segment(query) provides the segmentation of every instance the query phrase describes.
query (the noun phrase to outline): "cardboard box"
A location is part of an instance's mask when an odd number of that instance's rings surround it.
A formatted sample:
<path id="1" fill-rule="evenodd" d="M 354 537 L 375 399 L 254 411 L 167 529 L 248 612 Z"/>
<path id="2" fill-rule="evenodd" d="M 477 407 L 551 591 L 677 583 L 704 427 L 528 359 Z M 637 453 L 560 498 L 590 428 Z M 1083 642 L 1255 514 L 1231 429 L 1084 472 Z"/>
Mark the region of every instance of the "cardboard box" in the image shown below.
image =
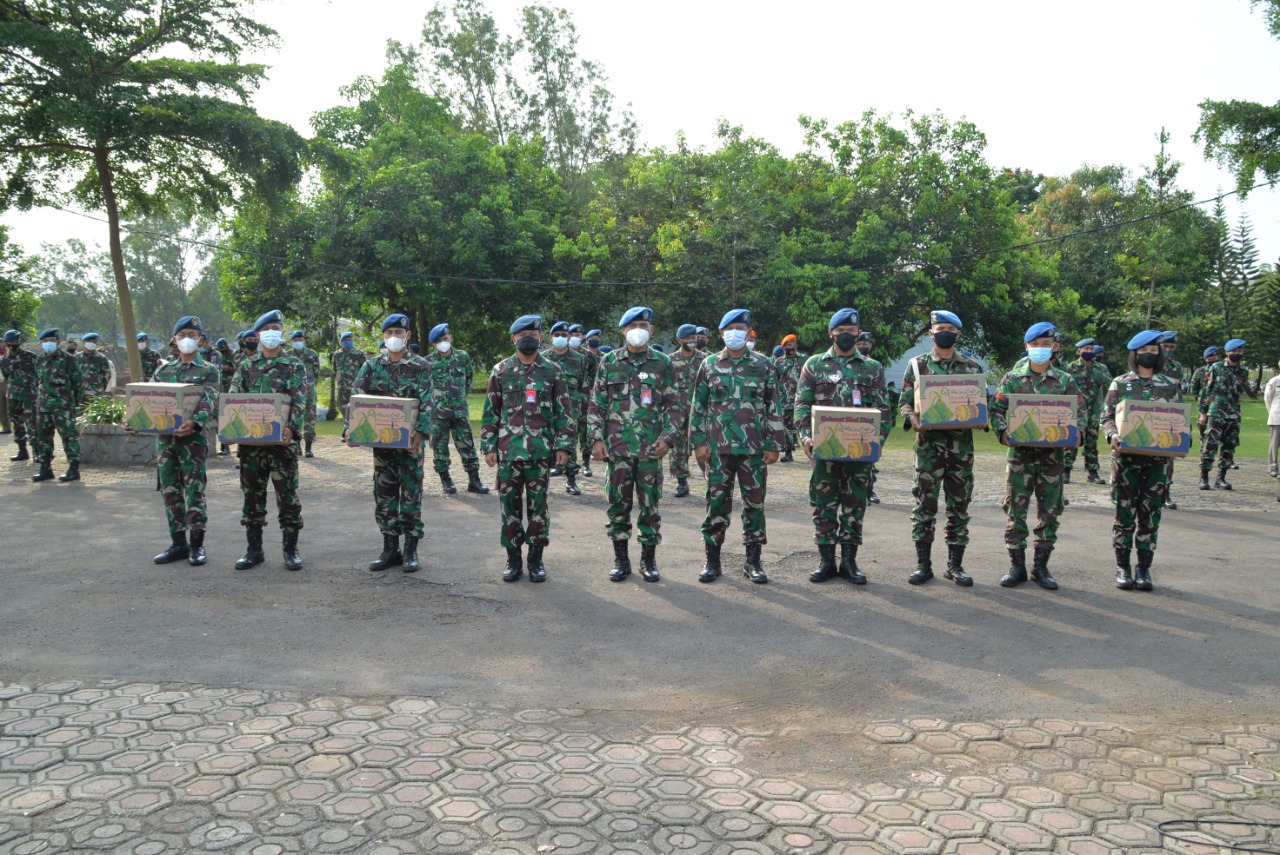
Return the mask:
<path id="1" fill-rule="evenodd" d="M 418 416 L 418 401 L 414 399 L 369 395 L 352 395 L 350 399 L 348 425 L 348 439 L 354 445 L 374 448 L 409 449 Z"/>
<path id="2" fill-rule="evenodd" d="M 124 423 L 139 434 L 170 435 L 192 417 L 204 391 L 200 384 L 166 383 L 130 383 L 125 386 L 126 404 Z"/>
<path id="3" fill-rule="evenodd" d="M 1007 416 L 1008 432 L 1007 440 L 1010 445 L 1017 446 L 1055 448 L 1075 447 L 1079 441 L 1079 431 L 1077 409 L 1078 399 L 1075 395 L 1033 394 L 1010 394 L 1008 398 L 1009 404 Z"/>
<path id="4" fill-rule="evenodd" d="M 848 462 L 871 463 L 877 462 L 881 455 L 880 410 L 873 408 L 854 408 L 815 406 L 812 410 L 812 433 L 814 458 L 818 460 Z"/>
<path id="5" fill-rule="evenodd" d="M 277 393 L 228 393 L 220 395 L 219 441 L 228 444 L 263 445 L 283 445 L 283 431 L 289 424 L 290 405 L 288 396 Z"/>
<path id="6" fill-rule="evenodd" d="M 915 388 L 914 408 L 919 419 L 921 430 L 986 428 L 988 416 L 985 376 L 977 374 L 955 375 L 920 375 L 914 378 Z"/>
<path id="7" fill-rule="evenodd" d="M 1116 420 L 1117 432 L 1121 440 L 1119 449 L 1120 453 L 1164 457 L 1186 457 L 1191 447 L 1192 404 L 1158 400 L 1121 400 L 1116 407 Z"/>

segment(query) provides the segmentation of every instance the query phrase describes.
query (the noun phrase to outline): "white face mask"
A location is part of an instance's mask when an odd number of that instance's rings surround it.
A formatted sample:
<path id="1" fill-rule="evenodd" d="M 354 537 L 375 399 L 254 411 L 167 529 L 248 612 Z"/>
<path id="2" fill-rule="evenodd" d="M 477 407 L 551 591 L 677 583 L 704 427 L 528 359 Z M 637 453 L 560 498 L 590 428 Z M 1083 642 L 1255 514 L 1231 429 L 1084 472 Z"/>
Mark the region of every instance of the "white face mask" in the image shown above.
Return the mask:
<path id="1" fill-rule="evenodd" d="M 579 336 L 571 336 L 568 341 L 569 346 L 573 348 L 579 348 L 582 342 L 582 338 Z"/>
<path id="2" fill-rule="evenodd" d="M 754 351 L 756 347 L 756 341 L 748 341 L 746 346 L 748 350 Z"/>
<path id="3" fill-rule="evenodd" d="M 91 341 L 89 342 L 84 342 L 84 346 L 87 351 L 93 351 L 97 349 L 97 343 Z"/>
<path id="4" fill-rule="evenodd" d="M 569 341 L 568 337 L 558 335 L 552 337 L 552 344 L 556 349 L 568 347 Z"/>
<path id="5" fill-rule="evenodd" d="M 305 340 L 295 340 L 292 342 L 292 346 L 295 351 L 300 351 L 304 350 L 305 346 Z"/>
<path id="6" fill-rule="evenodd" d="M 743 349 L 747 342 L 747 331 L 743 330 L 724 330 L 722 335 L 726 348 L 730 350 L 739 350 Z"/>
<path id="7" fill-rule="evenodd" d="M 266 350 L 274 350 L 280 347 L 283 341 L 283 332 L 278 330 L 261 330 L 258 335 L 258 339 L 261 347 Z"/>
<path id="8" fill-rule="evenodd" d="M 389 352 L 396 353 L 403 351 L 406 346 L 406 339 L 394 336 L 385 339 L 384 344 Z"/>
<path id="9" fill-rule="evenodd" d="M 442 354 L 448 354 L 451 350 L 452 346 L 450 341 L 440 341 L 436 343 L 435 347 L 438 352 Z"/>
<path id="10" fill-rule="evenodd" d="M 137 349 L 140 351 L 146 351 L 148 348 L 148 342 L 144 341 L 139 341 L 137 344 Z"/>
<path id="11" fill-rule="evenodd" d="M 195 353 L 199 347 L 198 340 L 189 338 L 178 338 L 177 343 L 178 350 L 183 354 L 188 355 Z"/>
<path id="12" fill-rule="evenodd" d="M 638 328 L 634 328 L 627 331 L 625 337 L 628 343 L 634 347 L 642 347 L 648 343 L 650 336 L 649 330 Z"/>

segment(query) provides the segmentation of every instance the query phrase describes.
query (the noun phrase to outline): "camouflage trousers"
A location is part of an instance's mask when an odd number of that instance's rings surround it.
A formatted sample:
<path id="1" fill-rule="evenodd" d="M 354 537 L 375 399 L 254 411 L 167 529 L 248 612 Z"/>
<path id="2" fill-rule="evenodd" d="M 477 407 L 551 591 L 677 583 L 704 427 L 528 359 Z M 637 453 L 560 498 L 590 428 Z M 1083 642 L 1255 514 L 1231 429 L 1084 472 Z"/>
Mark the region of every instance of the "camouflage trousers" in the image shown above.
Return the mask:
<path id="1" fill-rule="evenodd" d="M 705 542 L 714 545 L 723 545 L 733 509 L 733 492 L 736 479 L 743 506 L 741 514 L 743 545 L 767 543 L 764 508 L 767 480 L 767 468 L 763 460 L 763 454 L 748 455 L 718 454 L 713 452 L 708 463 L 706 496 L 707 510 L 701 529 Z"/>
<path id="2" fill-rule="evenodd" d="M 915 503 L 911 516 L 913 541 L 934 543 L 939 493 L 945 491 L 946 513 L 945 542 L 950 545 L 967 546 L 970 517 L 968 510 L 974 486 L 973 471 L 974 454 L 972 431 L 929 431 L 918 433 L 915 448 L 915 473 L 912 490 Z"/>
<path id="3" fill-rule="evenodd" d="M 548 483 L 552 457 L 538 460 L 501 461 L 498 465 L 498 488 L 501 512 L 501 543 L 504 548 L 518 548 L 526 543 L 533 546 L 545 546 L 549 544 L 549 516 L 547 506 Z M 524 520 L 527 511 L 527 524 Z"/>
<path id="4" fill-rule="evenodd" d="M 1202 451 L 1200 459 L 1200 469 L 1206 472 L 1213 468 L 1215 457 L 1219 457 L 1219 471 L 1224 474 L 1229 470 L 1234 462 L 1234 453 L 1239 443 L 1240 423 L 1239 417 L 1232 419 L 1210 419 L 1202 443 Z"/>
<path id="5" fill-rule="evenodd" d="M 785 451 L 790 452 L 798 448 L 798 443 L 797 438 L 798 434 L 794 419 L 795 411 L 793 405 L 791 408 L 783 410 L 783 420 L 786 438 L 786 444 Z"/>
<path id="6" fill-rule="evenodd" d="M 814 460 L 809 491 L 815 530 L 815 542 L 820 545 L 862 543 L 863 520 L 873 481 L 873 464 Z"/>
<path id="7" fill-rule="evenodd" d="M 1056 539 L 1056 533 L 1063 508 L 1064 453 L 1062 449 L 1012 448 L 1008 456 L 1007 481 L 1004 508 L 1008 521 L 1005 534 L 1007 548 L 1025 549 L 1029 532 L 1027 522 L 1032 496 L 1036 499 L 1038 524 L 1034 529 L 1035 547 L 1052 549 Z"/>
<path id="8" fill-rule="evenodd" d="M 668 455 L 670 477 L 680 480 L 688 478 L 690 474 L 689 465 L 690 447 L 688 435 L 688 425 L 687 418 L 681 418 L 678 425 L 679 431 L 679 439 Z"/>
<path id="9" fill-rule="evenodd" d="M 240 463 L 240 483 L 244 497 L 241 524 L 247 527 L 265 527 L 267 514 L 267 497 L 268 481 L 274 487 L 278 511 L 278 522 L 282 531 L 297 531 L 303 528 L 299 496 L 298 451 L 295 444 L 279 446 L 256 446 L 240 445 L 237 452 Z"/>
<path id="10" fill-rule="evenodd" d="M 23 443 L 33 439 L 35 430 L 35 413 L 33 404 L 28 400 L 9 394 L 8 399 L 8 412 L 12 427 L 13 435 L 15 443 Z"/>
<path id="11" fill-rule="evenodd" d="M 432 449 L 434 470 L 438 473 L 448 473 L 450 466 L 449 440 L 451 435 L 465 470 L 469 472 L 478 469 L 479 465 L 470 421 L 464 417 L 441 417 L 432 420 L 430 443 Z"/>
<path id="12" fill-rule="evenodd" d="M 1135 545 L 1139 551 L 1155 551 L 1170 466 L 1168 461 L 1157 457 L 1145 457 L 1134 455 L 1112 455 L 1112 497 L 1116 509 L 1112 540 L 1115 548 L 1130 549 Z"/>
<path id="13" fill-rule="evenodd" d="M 566 473 L 576 477 L 581 469 L 579 460 L 590 461 L 590 445 L 588 441 L 586 415 L 586 401 L 574 403 L 574 418 L 576 427 L 577 441 L 569 450 L 569 459 L 565 469 Z"/>
<path id="14" fill-rule="evenodd" d="M 306 410 L 304 418 L 303 439 L 306 441 L 314 441 L 316 434 L 316 424 L 317 390 L 314 384 L 309 384 L 306 397 Z"/>
<path id="15" fill-rule="evenodd" d="M 1086 471 L 1095 472 L 1099 470 L 1100 464 L 1098 448 L 1100 413 L 1096 412 L 1090 412 L 1081 426 L 1084 437 L 1083 449 Z M 1065 451 L 1065 471 L 1071 471 L 1078 455 L 1079 449 L 1074 447 Z"/>
<path id="16" fill-rule="evenodd" d="M 385 535 L 402 535 L 419 538 L 424 537 L 424 528 L 421 520 L 424 456 L 421 450 L 413 453 L 394 449 L 373 449 L 374 468 L 373 479 L 374 486 L 375 518 L 381 533 Z"/>
<path id="17" fill-rule="evenodd" d="M 339 382 L 336 387 L 335 397 L 336 399 L 336 406 L 339 417 L 345 421 L 347 410 L 353 390 L 353 384 Z"/>
<path id="18" fill-rule="evenodd" d="M 80 458 L 80 448 L 78 430 L 75 422 L 76 410 L 68 406 L 56 409 L 47 408 L 43 409 L 37 408 L 34 419 L 33 444 L 34 457 L 38 462 L 45 463 L 52 461 L 54 454 L 54 437 L 55 431 L 61 438 L 63 449 L 68 462 L 78 462 Z"/>
<path id="19" fill-rule="evenodd" d="M 162 494 L 170 534 L 179 534 L 185 531 L 205 531 L 207 524 L 207 509 L 206 498 L 207 476 L 206 464 L 209 447 L 209 439 L 205 432 L 198 432 L 186 437 L 176 438 L 163 435 L 157 438 L 158 458 L 157 465 L 158 487 Z"/>
<path id="20" fill-rule="evenodd" d="M 661 519 L 658 509 L 662 483 L 662 461 L 657 458 L 610 458 L 607 465 L 606 495 L 608 502 L 606 531 L 612 541 L 625 541 L 631 537 L 631 514 L 636 493 L 639 498 L 639 513 L 637 519 L 638 541 L 641 545 L 656 546 L 661 542 Z"/>

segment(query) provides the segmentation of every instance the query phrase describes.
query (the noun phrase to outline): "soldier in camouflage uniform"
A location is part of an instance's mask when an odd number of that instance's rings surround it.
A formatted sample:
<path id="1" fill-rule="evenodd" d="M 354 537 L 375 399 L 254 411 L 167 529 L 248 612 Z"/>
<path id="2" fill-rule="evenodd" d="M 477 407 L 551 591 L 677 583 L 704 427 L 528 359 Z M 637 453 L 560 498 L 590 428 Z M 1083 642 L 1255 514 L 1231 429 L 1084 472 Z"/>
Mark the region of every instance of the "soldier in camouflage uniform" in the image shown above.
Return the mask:
<path id="1" fill-rule="evenodd" d="M 786 438 L 785 452 L 781 459 L 783 463 L 794 461 L 793 452 L 797 447 L 798 438 L 795 420 L 795 399 L 800 373 L 808 357 L 797 350 L 798 340 L 796 335 L 789 334 L 782 339 L 781 346 L 783 353 L 774 360 L 780 382 L 780 390 L 783 397 L 782 409 Z"/>
<path id="2" fill-rule="evenodd" d="M 115 369 L 110 359 L 99 351 L 100 335 L 94 331 L 81 336 L 85 351 L 78 357 L 80 361 L 80 368 L 85 388 L 82 401 L 108 394 L 115 385 Z"/>
<path id="3" fill-rule="evenodd" d="M 235 356 L 226 338 L 219 338 L 215 343 L 215 348 L 219 354 L 220 360 L 219 368 L 220 372 L 220 392 L 228 392 L 237 366 Z"/>
<path id="4" fill-rule="evenodd" d="M 1163 361 L 1160 373 L 1174 382 L 1177 393 L 1177 401 L 1182 402 L 1183 383 L 1187 380 L 1185 367 L 1176 360 L 1177 340 L 1178 333 L 1174 331 L 1165 331 L 1160 340 Z M 1171 457 L 1166 460 L 1168 472 L 1164 490 L 1163 503 L 1164 507 L 1175 511 L 1178 507 L 1172 496 L 1172 487 L 1175 459 Z"/>
<path id="5" fill-rule="evenodd" d="M 1094 413 L 1099 413 L 1109 378 L 1103 383 L 1103 378 L 1097 371 L 1095 347 L 1096 343 L 1093 338 L 1086 338 L 1076 342 L 1078 358 L 1062 367 L 1074 380 L 1085 402 L 1085 410 L 1081 413 L 1080 424 L 1088 483 L 1106 484 L 1100 475 L 1100 463 L 1097 450 L 1098 420 Z M 1071 480 L 1070 475 L 1079 452 L 1076 447 L 1065 451 L 1065 467 L 1063 483 L 1068 484 Z"/>
<path id="6" fill-rule="evenodd" d="M 1248 381 L 1247 372 L 1242 363 L 1246 341 L 1237 338 L 1229 341 L 1222 347 L 1227 359 L 1212 366 L 1200 404 L 1199 422 L 1206 430 L 1200 461 L 1200 490 L 1210 490 L 1208 477 L 1220 449 L 1219 473 L 1213 485 L 1216 489 L 1231 490 L 1233 486 L 1226 481 L 1226 474 L 1234 462 L 1234 452 L 1238 444 L 1241 418 L 1240 397 L 1243 392 L 1256 399 Z"/>
<path id="7" fill-rule="evenodd" d="M 198 354 L 201 322 L 197 316 L 185 316 L 177 321 L 173 330 L 180 358 L 161 366 L 152 382 L 202 385 L 202 394 L 191 417 L 183 421 L 171 435 L 158 435 L 157 487 L 162 493 L 171 542 L 168 548 L 153 558 L 155 564 L 164 564 L 185 558 L 192 567 L 206 564 L 204 541 L 208 518 L 206 499 L 207 473 L 206 467 L 210 444 L 210 434 L 217 429 L 217 408 L 220 371 Z"/>
<path id="8" fill-rule="evenodd" d="M 364 365 L 368 358 L 364 352 L 355 347 L 353 331 L 344 331 L 340 337 L 340 347 L 331 354 L 330 359 L 335 376 L 337 414 L 344 419 L 355 379 Z"/>
<path id="9" fill-rule="evenodd" d="M 1115 378 L 1109 386 L 1101 419 L 1102 430 L 1112 450 L 1112 492 L 1116 510 L 1112 537 L 1117 563 L 1116 586 L 1123 590 L 1151 591 L 1153 586 L 1150 574 L 1169 474 L 1167 461 L 1159 457 L 1119 453 L 1120 438 L 1117 432 L 1116 409 L 1121 400 L 1155 400 L 1181 402 L 1181 384 L 1161 372 L 1163 357 L 1160 346 L 1161 332 L 1149 329 L 1136 335 L 1128 343 L 1130 371 Z M 1131 550 L 1136 544 L 1138 557 L 1136 573 L 1131 565 Z"/>
<path id="10" fill-rule="evenodd" d="M 12 422 L 14 439 L 19 452 L 9 460 L 16 462 L 29 460 L 28 442 L 34 444 L 35 428 L 35 408 L 37 396 L 37 356 L 21 347 L 21 333 L 14 328 L 4 333 L 4 355 L 0 359 L 0 367 L 7 384 L 6 395 L 9 415 Z"/>
<path id="11" fill-rule="evenodd" d="M 137 346 L 139 351 L 143 377 L 138 382 L 153 382 L 154 375 L 164 360 L 159 353 L 151 348 L 148 334 L 144 332 L 139 332 L 136 337 Z"/>
<path id="12" fill-rule="evenodd" d="M 306 346 L 304 330 L 298 329 L 291 334 L 292 355 L 303 363 L 307 379 L 307 401 L 303 432 L 304 446 L 304 457 L 309 458 L 314 457 L 312 449 L 316 434 L 315 430 L 320 360 L 318 352 Z"/>
<path id="13" fill-rule="evenodd" d="M 57 480 L 64 482 L 80 480 L 79 465 L 80 451 L 78 430 L 75 419 L 83 391 L 83 381 L 77 357 L 58 349 L 59 332 L 56 328 L 43 330 L 39 335 L 43 355 L 37 358 L 36 406 L 33 439 L 35 458 L 40 468 L 31 480 L 37 483 L 55 478 L 51 465 L 54 452 L 54 432 L 59 433 L 69 465 L 67 472 Z"/>
<path id="14" fill-rule="evenodd" d="M 1011 561 L 1010 571 L 999 582 L 1004 587 L 1014 587 L 1028 580 L 1025 555 L 1028 532 L 1027 518 L 1032 497 L 1036 499 L 1038 523 L 1035 529 L 1034 562 L 1030 576 L 1046 590 L 1056 590 L 1058 586 L 1048 569 L 1062 507 L 1062 485 L 1065 453 L 1059 448 L 1009 446 L 1008 395 L 1021 393 L 1036 394 L 1071 395 L 1077 397 L 1077 414 L 1085 412 L 1085 403 L 1071 374 L 1052 366 L 1055 327 L 1046 321 L 1029 327 L 1024 337 L 1028 350 L 1028 359 L 1004 375 L 989 406 L 990 428 L 996 432 L 1001 444 L 1008 446 L 1007 484 L 1004 507 L 1008 520 L 1005 537 Z"/>
<path id="15" fill-rule="evenodd" d="M 1219 347 L 1211 345 L 1203 351 L 1204 364 L 1196 369 L 1192 376 L 1190 383 L 1190 393 L 1197 403 L 1197 413 L 1204 400 L 1205 393 L 1208 388 L 1208 376 L 1213 364 L 1219 361 Z M 1198 433 L 1203 442 L 1204 425 L 1197 423 Z"/>
<path id="16" fill-rule="evenodd" d="M 688 484 L 689 472 L 688 461 L 690 450 L 688 435 L 689 416 L 692 400 L 693 384 L 698 367 L 706 356 L 696 350 L 696 328 L 690 324 L 683 324 L 677 329 L 676 338 L 679 348 L 670 358 L 674 376 L 680 411 L 676 416 L 676 442 L 669 455 L 669 468 L 671 476 L 677 480 L 677 486 L 673 496 L 680 498 L 688 496 L 690 491 Z"/>
<path id="17" fill-rule="evenodd" d="M 587 368 L 584 385 L 583 408 L 577 415 L 576 432 L 581 462 L 580 474 L 584 477 L 595 477 L 591 467 L 591 447 L 588 440 L 587 413 L 591 393 L 602 356 L 598 349 L 601 332 L 598 328 L 584 332 L 583 325 L 574 323 L 569 325 L 569 343 L 570 349 L 585 359 Z M 588 343 L 595 340 L 595 347 Z"/>
<path id="18" fill-rule="evenodd" d="M 590 359 L 571 349 L 569 345 L 569 323 L 560 320 L 551 327 L 551 346 L 542 351 L 542 355 L 561 369 L 562 377 L 568 391 L 570 402 L 569 418 L 576 440 L 580 439 L 580 422 L 585 425 L 585 411 L 589 389 L 588 380 L 592 367 Z M 582 494 L 575 480 L 580 469 L 577 455 L 580 446 L 586 443 L 575 441 L 566 464 L 554 467 L 550 474 L 554 476 L 566 474 L 566 493 L 577 496 Z"/>
<path id="19" fill-rule="evenodd" d="M 861 331 L 858 336 L 857 350 L 864 360 L 880 365 L 883 371 L 883 364 L 873 358 L 872 353 L 874 345 L 874 335 L 869 331 Z M 872 464 L 868 503 L 879 505 L 880 501 L 875 489 L 879 471 L 878 464 Z M 896 426 L 897 410 L 890 406 L 888 419 L 890 429 Z M 886 399 L 888 393 L 886 387 Z"/>
<path id="20" fill-rule="evenodd" d="M 921 585 L 933 578 L 931 550 L 935 536 L 939 491 L 946 493 L 946 540 L 948 555 L 945 577 L 960 586 L 970 587 L 974 582 L 961 563 L 969 540 L 968 532 L 970 517 L 968 510 L 973 490 L 974 439 L 972 429 L 921 430 L 914 403 L 917 380 L 920 376 L 947 375 L 983 375 L 984 371 L 976 361 L 954 350 L 962 329 L 961 319 L 951 311 L 939 310 L 931 313 L 931 333 L 934 345 L 929 353 L 913 358 L 904 373 L 901 400 L 904 429 L 916 429 L 913 525 L 912 535 L 917 555 L 917 568 L 908 578 L 910 584 Z"/>
<path id="21" fill-rule="evenodd" d="M 741 493 L 743 541 L 747 551 L 743 575 L 760 585 L 768 581 L 760 563 L 762 546 L 767 542 L 764 509 L 768 466 L 778 461 L 785 439 L 776 374 L 769 358 L 747 350 L 750 311 L 735 308 L 724 315 L 719 327 L 726 348 L 705 358 L 695 379 L 690 424 L 690 442 L 699 461 L 708 464 L 707 511 L 702 527 L 707 559 L 698 580 L 712 583 L 721 573 L 721 550 L 730 520 L 735 479 Z"/>
<path id="22" fill-rule="evenodd" d="M 369 566 L 370 571 L 380 571 L 399 565 L 405 573 L 417 572 L 422 567 L 416 550 L 425 533 L 421 515 L 423 480 L 423 441 L 430 434 L 433 415 L 432 377 L 426 362 L 407 349 L 411 334 L 409 317 L 397 312 L 386 318 L 381 326 L 388 353 L 365 363 L 352 386 L 355 394 L 415 399 L 418 403 L 418 414 L 408 449 L 373 448 L 375 518 L 383 538 L 383 551 Z M 403 552 L 400 545 L 401 534 L 404 538 Z M 351 420 L 348 413 L 344 421 L 349 425 Z"/>
<path id="23" fill-rule="evenodd" d="M 299 360 L 284 351 L 283 314 L 276 309 L 259 317 L 252 331 L 254 349 L 261 345 L 261 352 L 253 353 L 242 360 L 232 381 L 231 392 L 272 393 L 285 395 L 289 401 L 289 417 L 281 445 L 239 445 L 240 486 L 244 497 L 241 524 L 246 528 L 248 547 L 244 556 L 236 562 L 236 569 L 248 569 L 264 561 L 263 536 L 267 511 L 266 505 L 268 480 L 275 489 L 286 570 L 302 570 L 303 561 L 298 550 L 298 537 L 303 525 L 301 504 L 298 495 L 298 474 L 299 440 L 302 435 L 306 402 L 306 369 Z"/>
<path id="24" fill-rule="evenodd" d="M 444 492 L 451 495 L 457 492 L 449 471 L 450 459 L 448 444 L 451 435 L 468 476 L 468 492 L 484 495 L 489 492 L 489 488 L 483 485 L 479 476 L 479 464 L 470 422 L 468 399 L 473 380 L 473 367 L 471 358 L 466 352 L 453 347 L 453 339 L 447 322 L 434 326 L 428 335 L 434 351 L 425 358 L 433 390 L 433 418 L 431 424 L 430 442 L 433 452 L 434 467 L 441 480 Z"/>
<path id="25" fill-rule="evenodd" d="M 593 459 L 607 462 L 608 534 L 614 547 L 614 562 L 610 577 L 612 581 L 623 581 L 632 572 L 627 543 L 631 535 L 631 514 L 636 493 L 639 497 L 638 540 L 641 546 L 641 575 L 647 583 L 659 581 L 655 547 L 661 542 L 661 518 L 658 510 L 662 481 L 662 459 L 676 444 L 682 412 L 671 360 L 648 345 L 653 329 L 651 308 L 634 307 L 622 316 L 619 326 L 627 344 L 602 358 L 589 406 L 588 421 Z"/>
<path id="26" fill-rule="evenodd" d="M 514 582 L 522 576 L 522 545 L 529 544 L 527 562 L 531 582 L 542 582 L 547 578 L 542 554 L 549 541 L 549 517 L 547 511 L 547 488 L 553 455 L 558 466 L 567 463 L 576 440 L 568 389 L 558 365 L 539 352 L 541 341 L 539 316 L 527 315 L 517 319 L 509 328 L 517 353 L 494 366 L 488 382 L 480 438 L 482 452 L 489 467 L 497 466 L 502 515 L 501 541 L 508 555 L 503 581 Z M 522 523 L 522 515 L 527 509 L 527 525 Z"/>

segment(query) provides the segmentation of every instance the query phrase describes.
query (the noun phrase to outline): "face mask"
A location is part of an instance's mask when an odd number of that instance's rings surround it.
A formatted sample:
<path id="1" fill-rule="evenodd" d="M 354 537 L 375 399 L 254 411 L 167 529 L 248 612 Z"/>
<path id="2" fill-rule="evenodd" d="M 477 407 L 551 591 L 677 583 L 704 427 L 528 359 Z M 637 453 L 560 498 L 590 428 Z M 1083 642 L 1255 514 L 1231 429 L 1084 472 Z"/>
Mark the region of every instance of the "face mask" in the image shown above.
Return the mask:
<path id="1" fill-rule="evenodd" d="M 91 352 L 97 349 L 97 344 L 94 342 L 85 342 L 84 346 L 86 350 Z"/>
<path id="2" fill-rule="evenodd" d="M 383 340 L 388 351 L 392 353 L 398 353 L 404 350 L 407 344 L 405 339 L 397 336 L 393 336 Z"/>
<path id="3" fill-rule="evenodd" d="M 56 352 L 58 348 L 57 342 L 42 342 L 41 345 L 42 350 L 47 354 L 52 354 Z"/>
<path id="4" fill-rule="evenodd" d="M 1096 353 L 1092 352 L 1088 352 L 1081 354 L 1081 358 L 1086 361 L 1093 361 L 1096 357 Z"/>
<path id="5" fill-rule="evenodd" d="M 740 350 L 744 348 L 747 342 L 747 332 L 744 330 L 725 330 L 722 335 L 725 345 L 729 350 Z"/>
<path id="6" fill-rule="evenodd" d="M 292 342 L 292 346 L 295 351 L 300 351 L 304 350 L 305 346 L 305 340 L 296 340 Z"/>
<path id="7" fill-rule="evenodd" d="M 1228 354 L 1227 358 L 1230 362 L 1235 363 L 1239 363 L 1242 358 L 1242 354 Z"/>
<path id="8" fill-rule="evenodd" d="M 699 337 L 696 341 L 696 346 L 700 349 L 705 349 L 708 344 L 708 339 L 704 337 Z"/>
<path id="9" fill-rule="evenodd" d="M 871 352 L 871 347 L 859 347 L 858 352 L 864 356 L 868 356 Z"/>
<path id="10" fill-rule="evenodd" d="M 435 344 L 435 349 L 442 354 L 446 354 L 450 352 L 452 346 L 450 341 L 440 341 Z"/>
<path id="11" fill-rule="evenodd" d="M 756 346 L 756 341 L 748 341 L 746 346 L 748 350 L 754 351 Z"/>
<path id="12" fill-rule="evenodd" d="M 341 347 L 348 350 L 353 348 L 353 342 L 350 340 L 343 340 L 341 343 Z"/>
<path id="13" fill-rule="evenodd" d="M 280 347 L 283 341 L 283 335 L 282 331 L 274 330 L 262 330 L 259 335 L 259 341 L 265 350 L 274 350 Z"/>
<path id="14" fill-rule="evenodd" d="M 845 332 L 837 335 L 834 340 L 838 350 L 842 352 L 847 352 L 853 349 L 856 344 L 856 334 Z"/>
<path id="15" fill-rule="evenodd" d="M 177 342 L 177 349 L 183 354 L 189 355 L 196 352 L 199 348 L 198 341 L 190 338 L 180 338 Z"/>
<path id="16" fill-rule="evenodd" d="M 552 337 L 552 344 L 554 348 L 561 349 L 567 347 L 569 343 L 568 337 L 558 335 Z"/>
<path id="17" fill-rule="evenodd" d="M 952 349 L 958 340 L 959 334 L 953 331 L 940 331 L 933 334 L 933 340 L 938 349 L 945 350 Z"/>
<path id="18" fill-rule="evenodd" d="M 1053 351 L 1052 347 L 1035 347 L 1033 348 L 1028 348 L 1028 357 L 1032 363 L 1042 365 L 1047 363 L 1053 358 Z"/>
<path id="19" fill-rule="evenodd" d="M 568 340 L 569 346 L 573 348 L 579 348 L 582 342 L 582 338 L 579 336 L 571 336 Z"/>
<path id="20" fill-rule="evenodd" d="M 642 347 L 648 343 L 650 336 L 649 330 L 639 328 L 634 328 L 627 331 L 625 337 L 628 344 L 634 347 Z"/>
<path id="21" fill-rule="evenodd" d="M 681 349 L 688 351 L 692 351 L 695 347 L 695 342 L 690 341 L 681 342 Z"/>
<path id="22" fill-rule="evenodd" d="M 796 348 L 792 346 L 783 348 L 786 355 L 791 355 L 796 352 Z"/>
<path id="23" fill-rule="evenodd" d="M 144 341 L 137 342 L 137 349 L 140 351 L 146 351 L 148 348 L 148 343 Z"/>
<path id="24" fill-rule="evenodd" d="M 598 348 L 602 341 L 598 338 L 590 338 L 587 343 L 590 347 L 594 348 Z"/>
<path id="25" fill-rule="evenodd" d="M 526 354 L 536 353 L 541 342 L 537 336 L 527 335 L 519 338 L 516 343 L 517 350 L 521 353 Z"/>
<path id="26" fill-rule="evenodd" d="M 1155 369 L 1159 364 L 1161 355 L 1153 353 L 1137 353 L 1135 360 L 1137 365 L 1144 368 L 1151 369 Z"/>
<path id="27" fill-rule="evenodd" d="M 249 352 L 253 352 L 257 350 L 258 344 L 257 340 L 246 340 L 242 342 L 241 348 Z"/>

